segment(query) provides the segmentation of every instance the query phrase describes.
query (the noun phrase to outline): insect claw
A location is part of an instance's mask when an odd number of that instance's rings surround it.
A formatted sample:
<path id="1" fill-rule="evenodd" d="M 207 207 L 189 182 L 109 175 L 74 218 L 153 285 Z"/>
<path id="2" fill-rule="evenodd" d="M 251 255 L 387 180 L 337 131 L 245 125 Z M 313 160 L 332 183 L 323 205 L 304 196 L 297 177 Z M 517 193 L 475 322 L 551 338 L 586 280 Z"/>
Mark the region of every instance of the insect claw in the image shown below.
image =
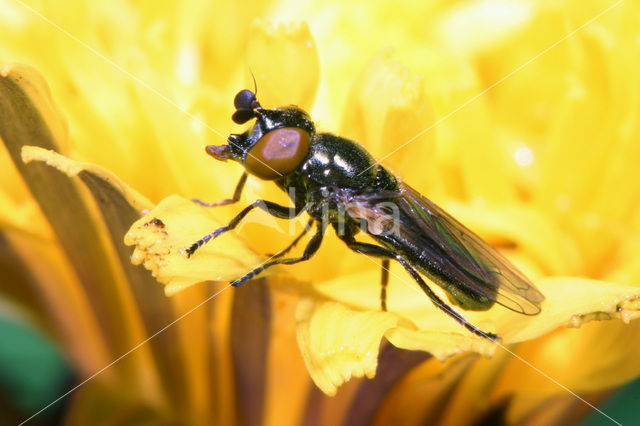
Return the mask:
<path id="1" fill-rule="evenodd" d="M 231 286 L 235 287 L 239 286 L 247 281 L 250 277 L 244 276 L 230 283 Z"/>
<path id="2" fill-rule="evenodd" d="M 485 336 L 487 338 L 493 342 L 497 343 L 501 343 L 502 342 L 502 338 L 499 336 L 493 333 L 486 333 Z"/>
<path id="3" fill-rule="evenodd" d="M 198 247 L 199 246 L 195 243 L 185 250 L 187 259 L 188 258 L 190 258 L 197 249 Z"/>

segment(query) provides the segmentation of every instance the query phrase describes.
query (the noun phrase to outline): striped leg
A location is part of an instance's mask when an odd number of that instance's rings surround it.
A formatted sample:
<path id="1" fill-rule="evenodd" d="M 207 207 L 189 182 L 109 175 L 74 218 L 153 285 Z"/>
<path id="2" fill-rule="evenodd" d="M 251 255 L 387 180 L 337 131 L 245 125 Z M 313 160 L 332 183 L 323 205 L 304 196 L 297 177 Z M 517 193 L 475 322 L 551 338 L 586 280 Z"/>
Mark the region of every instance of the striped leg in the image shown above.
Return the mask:
<path id="1" fill-rule="evenodd" d="M 315 220 L 311 218 L 305 226 L 303 230 L 289 246 L 282 250 L 271 256 L 272 259 L 277 259 L 287 254 L 290 250 L 294 248 L 301 239 L 311 230 L 311 226 Z"/>
<path id="2" fill-rule="evenodd" d="M 309 260 L 317 251 L 321 244 L 326 227 L 320 224 L 319 223 L 317 231 L 310 240 L 301 256 L 297 258 L 289 258 L 273 260 L 262 265 L 249 272 L 242 277 L 232 282 L 231 285 L 235 287 L 240 285 L 251 279 L 268 268 L 280 264 L 289 265 Z"/>
<path id="3" fill-rule="evenodd" d="M 358 253 L 383 258 L 394 259 L 399 262 L 410 275 L 437 308 L 441 310 L 454 319 L 472 333 L 484 338 L 494 341 L 499 340 L 499 336 L 479 329 L 469 322 L 459 313 L 450 306 L 440 299 L 426 283 L 417 270 L 401 255 L 384 247 L 379 246 L 372 244 L 359 242 L 348 238 L 341 238 L 347 243 L 348 247 Z"/>
<path id="4" fill-rule="evenodd" d="M 246 207 L 230 221 L 228 225 L 219 228 L 207 234 L 186 249 L 187 257 L 191 257 L 197 249 L 209 241 L 228 231 L 233 230 L 250 211 L 256 208 L 260 208 L 275 217 L 285 219 L 292 219 L 304 211 L 304 207 L 301 209 L 293 208 L 282 206 L 272 202 L 263 200 L 258 200 Z"/>
<path id="5" fill-rule="evenodd" d="M 225 199 L 215 202 L 210 203 L 202 201 L 198 199 L 192 199 L 191 201 L 206 207 L 213 207 L 226 205 L 233 204 L 239 201 L 248 176 L 247 172 L 244 172 L 241 177 L 235 189 L 233 196 L 229 199 Z"/>

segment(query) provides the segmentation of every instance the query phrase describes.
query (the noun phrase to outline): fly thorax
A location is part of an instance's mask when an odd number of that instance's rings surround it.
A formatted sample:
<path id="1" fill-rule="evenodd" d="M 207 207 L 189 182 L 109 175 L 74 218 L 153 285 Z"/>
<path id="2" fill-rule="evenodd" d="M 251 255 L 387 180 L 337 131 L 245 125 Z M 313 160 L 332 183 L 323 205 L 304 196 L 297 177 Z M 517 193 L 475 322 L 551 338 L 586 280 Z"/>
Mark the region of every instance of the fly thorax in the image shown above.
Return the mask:
<path id="1" fill-rule="evenodd" d="M 378 168 L 372 156 L 356 142 L 327 133 L 322 133 L 314 136 L 309 152 L 301 168 L 301 172 L 311 180 L 322 186 L 333 186 L 355 190 L 359 190 L 374 186 Z"/>

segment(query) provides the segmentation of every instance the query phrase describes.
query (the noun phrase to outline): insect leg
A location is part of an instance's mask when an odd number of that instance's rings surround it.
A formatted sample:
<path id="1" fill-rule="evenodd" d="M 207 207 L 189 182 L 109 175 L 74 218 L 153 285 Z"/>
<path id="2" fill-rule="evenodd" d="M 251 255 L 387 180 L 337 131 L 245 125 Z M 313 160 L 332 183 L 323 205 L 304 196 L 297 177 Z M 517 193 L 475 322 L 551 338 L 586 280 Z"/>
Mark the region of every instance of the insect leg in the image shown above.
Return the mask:
<path id="1" fill-rule="evenodd" d="M 316 253 L 320 246 L 326 229 L 326 226 L 319 224 L 317 232 L 313 236 L 308 243 L 302 255 L 296 258 L 291 258 L 279 259 L 268 262 L 254 269 L 246 274 L 242 277 L 232 282 L 231 285 L 235 287 L 240 285 L 251 279 L 268 268 L 277 265 L 282 264 L 289 265 L 308 260 Z"/>
<path id="2" fill-rule="evenodd" d="M 434 304 L 437 307 L 446 313 L 470 331 L 478 336 L 486 338 L 492 341 L 499 339 L 499 338 L 496 334 L 484 331 L 479 329 L 470 323 L 460 314 L 449 305 L 442 301 L 431 289 L 425 282 L 419 274 L 405 259 L 400 256 L 397 259 L 417 283 Z"/>
<path id="3" fill-rule="evenodd" d="M 444 302 L 433 292 L 420 275 L 417 270 L 413 268 L 407 260 L 399 254 L 392 251 L 386 248 L 372 244 L 357 242 L 354 240 L 343 239 L 351 249 L 359 253 L 378 257 L 394 259 L 400 263 L 416 282 L 427 296 L 431 299 L 435 306 L 446 313 L 471 332 L 479 336 L 495 341 L 499 337 L 492 333 L 486 332 L 479 329 L 470 323 L 460 314 L 450 306 Z"/>
<path id="4" fill-rule="evenodd" d="M 314 221 L 314 219 L 310 219 L 299 236 L 286 248 L 273 255 L 272 258 L 275 259 L 279 258 L 283 256 L 296 246 L 299 241 L 311 230 L 311 226 Z"/>
<path id="5" fill-rule="evenodd" d="M 381 291 L 380 295 L 381 309 L 383 311 L 387 311 L 387 306 L 386 302 L 387 296 L 387 289 L 389 278 L 389 272 L 390 262 L 388 258 L 384 258 L 382 262 L 381 271 Z"/>
<path id="6" fill-rule="evenodd" d="M 225 199 L 215 202 L 210 203 L 197 199 L 192 199 L 192 202 L 199 204 L 206 207 L 213 207 L 232 204 L 238 202 L 246 182 L 248 176 L 247 172 L 244 172 L 241 177 L 234 191 L 232 198 Z"/>
<path id="7" fill-rule="evenodd" d="M 221 234 L 234 229 L 247 214 L 252 210 L 258 207 L 275 217 L 285 219 L 291 219 L 297 216 L 303 212 L 306 206 L 299 208 L 294 206 L 293 208 L 282 206 L 272 202 L 263 200 L 258 200 L 246 207 L 230 221 L 228 225 L 219 228 L 207 234 L 186 249 L 187 257 L 189 257 L 200 247 L 212 239 L 217 237 Z"/>

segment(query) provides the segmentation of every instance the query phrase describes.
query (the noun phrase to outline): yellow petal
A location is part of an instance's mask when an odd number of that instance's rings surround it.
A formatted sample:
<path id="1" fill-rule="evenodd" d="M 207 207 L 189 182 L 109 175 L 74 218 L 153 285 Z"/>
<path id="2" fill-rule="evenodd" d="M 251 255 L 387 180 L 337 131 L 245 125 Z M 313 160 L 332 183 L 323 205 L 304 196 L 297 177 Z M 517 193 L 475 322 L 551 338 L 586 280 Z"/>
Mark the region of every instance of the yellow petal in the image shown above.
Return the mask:
<path id="1" fill-rule="evenodd" d="M 172 302 L 159 291 L 152 277 L 145 271 L 132 265 L 129 259 L 131 250 L 120 241 L 131 223 L 141 216 L 140 210 L 150 208 L 151 202 L 131 188 L 111 172 L 97 165 L 72 160 L 54 152 L 37 147 L 27 146 L 22 149 L 23 162 L 44 162 L 71 177 L 78 176 L 89 189 L 99 207 L 112 239 L 115 243 L 115 250 L 125 274 L 145 328 L 146 336 L 164 328 L 174 320 L 174 307 Z M 180 357 L 174 353 L 166 351 L 167 345 L 174 345 L 179 334 L 179 328 L 166 330 L 151 341 L 149 346 L 153 352 L 157 368 L 161 371 L 169 370 L 159 377 L 164 383 L 170 397 L 176 405 L 184 404 L 189 395 L 185 394 L 184 372 Z"/>
<path id="2" fill-rule="evenodd" d="M 376 415 L 376 425 L 395 424 L 414 426 L 424 425 L 427 418 L 433 424 L 447 424 L 437 420 L 444 416 L 449 406 L 449 401 L 453 393 L 460 388 L 471 366 L 478 361 L 479 357 L 463 355 L 454 357 L 444 363 L 434 358 L 430 358 L 410 371 L 386 396 Z"/>
<path id="3" fill-rule="evenodd" d="M 272 306 L 278 308 L 271 310 L 269 351 L 267 355 L 266 378 L 266 402 L 265 425 L 300 424 L 299 420 L 306 407 L 309 387 L 312 385 L 296 341 L 296 325 L 294 320 L 298 297 L 281 291 L 271 291 Z M 274 280 L 270 278 L 269 282 L 272 289 Z M 264 285 L 261 281 L 250 285 Z M 291 392 L 282 392 L 282 389 L 289 389 Z"/>
<path id="4" fill-rule="evenodd" d="M 298 343 L 310 375 L 318 387 L 328 395 L 335 395 L 338 387 L 352 377 L 375 376 L 380 340 L 385 331 L 397 324 L 397 316 L 388 313 L 371 311 L 360 312 L 346 308 L 343 304 L 331 302 L 322 302 L 308 297 L 299 302 L 297 313 L 297 333 Z"/>
<path id="5" fill-rule="evenodd" d="M 304 321 L 299 324 L 299 341 L 313 379 L 324 392 L 334 392 L 336 386 L 349 377 L 355 366 L 365 365 L 372 368 L 363 352 L 349 351 L 350 358 L 341 358 L 339 348 L 361 345 L 376 346 L 372 339 L 384 336 L 393 344 L 404 349 L 427 351 L 442 360 L 457 353 L 471 351 L 490 356 L 501 345 L 533 339 L 549 333 L 559 327 L 576 327 L 587 321 L 617 318 L 627 322 L 640 316 L 640 287 L 576 278 L 547 278 L 536 281 L 536 285 L 546 298 L 538 315 L 528 316 L 516 313 L 497 305 L 485 312 L 473 312 L 458 310 L 468 321 L 482 330 L 497 333 L 503 339 L 497 345 L 486 339 L 473 335 L 444 313 L 436 308 L 409 278 L 399 274 L 393 268 L 388 290 L 388 309 L 395 314 L 392 319 L 379 310 L 379 271 L 373 270 L 319 284 L 315 287 L 325 295 L 353 307 L 355 312 L 343 306 L 335 307 L 327 302 L 316 307 L 312 302 L 302 302 L 299 314 Z M 356 319 L 369 317 L 365 315 L 380 316 L 378 321 L 358 323 Z M 351 324 L 359 324 L 367 334 L 362 336 L 350 329 Z M 445 293 L 432 283 L 432 288 L 446 301 Z M 314 341 L 314 333 L 318 333 L 319 342 Z"/>
<path id="6" fill-rule="evenodd" d="M 22 148 L 28 144 L 36 144 L 45 150 L 39 152 L 52 154 L 51 150 L 64 149 L 67 143 L 66 126 L 51 98 L 48 87 L 40 75 L 31 68 L 19 66 L 5 66 L 0 74 L 0 132 L 14 163 L 48 221 L 69 262 L 78 278 L 104 333 L 106 342 L 113 357 L 127 351 L 143 338 L 142 325 L 130 290 L 120 268 L 112 245 L 91 201 L 81 189 L 63 173 L 41 164 L 25 164 L 21 159 Z M 127 372 L 123 377 L 141 386 L 140 390 L 152 399 L 158 398 L 157 373 L 148 362 L 150 353 L 148 348 L 143 348 L 122 362 L 120 369 Z"/>
<path id="7" fill-rule="evenodd" d="M 315 42 L 306 22 L 285 24 L 271 24 L 260 21 L 256 21 L 252 27 L 247 53 L 247 62 L 257 81 L 259 99 L 263 106 L 270 108 L 292 104 L 297 105 L 306 110 L 312 105 L 318 85 L 319 77 L 319 60 Z"/>
<path id="8" fill-rule="evenodd" d="M 423 78 L 412 73 L 405 67 L 393 59 L 393 51 L 387 50 L 372 59 L 356 79 L 348 99 L 342 123 L 343 136 L 348 137 L 366 146 L 373 156 L 378 158 L 383 157 L 385 164 L 401 173 L 403 178 L 410 179 L 413 185 L 418 185 L 434 177 L 424 173 L 424 168 L 430 169 L 435 166 L 429 162 L 434 160 L 435 140 L 435 133 L 428 132 L 416 138 L 421 132 L 434 122 L 433 113 L 424 92 Z M 419 167 L 401 169 L 401 165 L 418 160 L 423 164 Z M 397 149 L 398 151 L 384 158 Z"/>
<path id="9" fill-rule="evenodd" d="M 170 296 L 187 287 L 202 281 L 224 281 L 236 279 L 261 264 L 262 258 L 254 253 L 243 241 L 232 232 L 228 232 L 203 246 L 188 259 L 185 249 L 205 235 L 227 224 L 216 219 L 215 208 L 207 208 L 198 205 L 175 194 L 163 200 L 146 215 L 134 223 L 125 237 L 125 244 L 137 246 L 130 260 L 135 264 L 143 264 L 159 282 L 166 284 L 165 293 Z"/>
<path id="10" fill-rule="evenodd" d="M 71 177 L 76 176 L 82 173 L 84 176 L 91 175 L 103 181 L 121 194 L 129 205 L 139 210 L 147 209 L 151 207 L 152 203 L 145 197 L 133 189 L 121 180 L 114 174 L 107 169 L 91 163 L 76 161 L 50 150 L 35 146 L 24 146 L 22 149 L 22 159 L 26 164 L 35 161 L 43 162 L 48 165 L 57 169 Z"/>
<path id="11" fill-rule="evenodd" d="M 55 148 L 65 152 L 68 148 L 68 125 L 53 100 L 48 85 L 40 74 L 29 66 L 3 64 L 0 68 L 0 76 L 2 80 L 2 107 L 5 113 L 1 116 L 8 120 L 12 119 L 15 121 L 9 125 L 4 125 L 3 138 L 8 139 L 21 137 L 28 134 L 33 136 L 39 131 L 43 133 L 38 139 L 41 145 L 51 149 Z M 42 122 L 27 122 L 15 119 L 19 114 L 37 114 L 36 120 L 42 120 Z"/>
<path id="12" fill-rule="evenodd" d="M 517 251 L 535 261 L 546 275 L 570 275 L 583 270 L 584 266 L 576 243 L 570 234 L 548 216 L 541 211 L 530 207 L 518 205 L 508 205 L 497 208 L 485 205 L 481 202 L 470 205 L 452 202 L 445 204 L 447 211 L 487 241 L 507 245 L 515 245 Z"/>
<path id="13" fill-rule="evenodd" d="M 168 420 L 170 413 L 163 407 L 153 406 L 143 399 L 129 388 L 117 388 L 104 383 L 98 376 L 97 380 L 92 380 L 72 394 L 72 399 L 70 403 L 71 408 L 65 419 L 65 424 L 72 426 L 80 426 L 90 424 L 104 424 L 124 422 L 129 423 L 141 422 L 143 424 L 168 425 L 172 423 Z"/>

